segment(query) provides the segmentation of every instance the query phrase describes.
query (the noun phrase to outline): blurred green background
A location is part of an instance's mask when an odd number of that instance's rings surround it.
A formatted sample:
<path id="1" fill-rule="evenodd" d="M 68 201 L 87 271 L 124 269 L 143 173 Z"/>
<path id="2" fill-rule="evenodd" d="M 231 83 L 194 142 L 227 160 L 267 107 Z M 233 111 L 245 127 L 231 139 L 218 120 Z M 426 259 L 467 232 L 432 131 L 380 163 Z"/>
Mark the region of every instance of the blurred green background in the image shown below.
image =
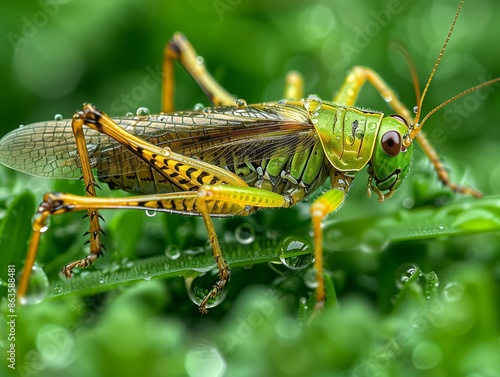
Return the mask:
<path id="1" fill-rule="evenodd" d="M 221 220 L 216 223 L 226 254 L 234 267 L 228 296 L 205 317 L 199 316 L 180 277 L 150 280 L 154 270 L 167 277 L 206 267 L 211 253 L 201 256 L 198 251 L 206 249 L 206 233 L 199 220 L 161 214 L 152 218 L 137 212 L 105 213 L 108 251 L 85 276 L 82 272 L 68 285 L 56 275 L 61 266 L 81 256 L 85 224 L 78 213 L 52 219 L 51 230 L 44 235 L 38 259 L 50 282 L 49 298 L 35 306 L 17 307 L 16 344 L 16 370 L 10 370 L 2 359 L 1 374 L 34 376 L 183 375 L 195 376 L 364 375 L 500 376 L 500 347 L 498 285 L 500 278 L 498 195 L 500 191 L 500 168 L 498 164 L 500 92 L 499 85 L 483 89 L 441 110 L 425 125 L 429 136 L 453 172 L 454 179 L 475 186 L 489 198 L 485 202 L 456 197 L 440 186 L 421 153 L 417 153 L 411 177 L 394 197 L 382 205 L 365 197 L 366 174 L 361 174 L 342 209 L 327 220 L 325 243 L 330 254 L 326 264 L 337 290 L 339 307 L 331 306 L 308 327 L 296 319 L 301 301 L 313 292 L 307 257 L 292 260 L 300 269 L 276 263 L 282 248 L 310 249 L 308 203 L 288 211 L 265 211 L 246 219 Z M 160 66 L 164 45 L 176 30 L 185 33 L 211 72 L 229 91 L 251 103 L 281 99 L 285 74 L 292 68 L 303 73 L 307 92 L 329 100 L 340 86 L 348 69 L 356 64 L 372 67 L 391 85 L 410 109 L 416 103 L 406 61 L 390 45 L 399 41 L 412 55 L 423 87 L 443 43 L 459 1 L 426 1 L 280 1 L 217 0 L 213 1 L 48 0 L 27 2 L 4 1 L 0 6 L 0 63 L 2 82 L 0 136 L 21 125 L 53 118 L 56 113 L 68 118 L 87 101 L 115 117 L 145 105 L 153 112 L 160 111 Z M 465 4 L 452 38 L 426 99 L 424 113 L 461 91 L 500 74 L 499 24 L 500 4 L 497 0 L 468 0 Z M 0 242 L 2 257 L 2 356 L 9 350 L 4 263 L 14 263 L 20 271 L 34 206 L 48 189 L 82 193 L 81 183 L 35 179 L 0 166 Z M 189 109 L 206 98 L 188 76 L 177 69 L 176 108 Z M 374 89 L 366 87 L 359 100 L 359 106 L 391 112 Z M 140 284 L 117 284 L 113 274 L 123 272 L 120 279 L 130 283 L 143 274 Z M 429 221 L 443 215 L 443 223 Z M 429 206 L 447 203 L 442 209 Z"/>

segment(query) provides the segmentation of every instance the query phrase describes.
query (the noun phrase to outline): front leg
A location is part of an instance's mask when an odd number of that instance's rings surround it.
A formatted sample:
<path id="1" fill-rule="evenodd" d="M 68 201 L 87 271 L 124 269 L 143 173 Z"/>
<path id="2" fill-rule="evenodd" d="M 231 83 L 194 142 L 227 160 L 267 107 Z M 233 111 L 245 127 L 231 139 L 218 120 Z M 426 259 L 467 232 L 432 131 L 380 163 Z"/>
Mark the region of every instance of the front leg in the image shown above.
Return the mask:
<path id="1" fill-rule="evenodd" d="M 342 86 L 333 101 L 337 104 L 347 106 L 354 106 L 355 102 L 362 87 L 366 82 L 370 83 L 393 110 L 399 115 L 406 119 L 410 125 L 413 121 L 413 116 L 403 103 L 398 99 L 396 94 L 380 76 L 370 68 L 359 66 L 354 66 L 346 77 Z M 420 131 L 416 139 L 422 149 L 433 165 L 439 178 L 443 184 L 452 190 L 459 193 L 479 197 L 483 196 L 480 192 L 471 188 L 459 185 L 451 182 L 450 177 L 436 151 L 422 131 Z"/>

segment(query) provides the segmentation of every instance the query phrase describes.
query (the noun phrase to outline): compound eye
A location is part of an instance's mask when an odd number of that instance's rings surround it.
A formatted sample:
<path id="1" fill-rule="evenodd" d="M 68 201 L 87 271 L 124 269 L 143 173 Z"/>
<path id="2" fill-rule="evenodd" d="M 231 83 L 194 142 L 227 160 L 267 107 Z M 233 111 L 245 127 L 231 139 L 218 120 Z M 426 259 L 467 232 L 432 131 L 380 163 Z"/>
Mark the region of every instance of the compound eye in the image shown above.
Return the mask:
<path id="1" fill-rule="evenodd" d="M 405 118 L 397 114 L 393 114 L 389 116 L 391 117 L 400 121 L 400 122 L 408 127 L 408 123 Z"/>
<path id="2" fill-rule="evenodd" d="M 401 136 L 397 131 L 392 130 L 387 132 L 382 136 L 381 143 L 382 147 L 385 153 L 390 156 L 393 157 L 397 156 L 401 151 L 402 147 L 402 143 Z"/>

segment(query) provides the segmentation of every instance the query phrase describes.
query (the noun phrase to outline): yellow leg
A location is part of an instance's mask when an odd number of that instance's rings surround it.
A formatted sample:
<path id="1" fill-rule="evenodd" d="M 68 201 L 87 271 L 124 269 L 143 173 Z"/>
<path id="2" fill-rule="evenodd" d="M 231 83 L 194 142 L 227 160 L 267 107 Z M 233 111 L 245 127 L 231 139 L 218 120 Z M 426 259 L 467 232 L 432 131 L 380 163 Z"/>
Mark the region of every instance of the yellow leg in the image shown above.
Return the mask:
<path id="1" fill-rule="evenodd" d="M 247 215 L 256 207 L 288 207 L 291 203 L 281 195 L 257 188 L 222 185 L 211 186 L 204 185 L 197 191 L 179 192 L 120 198 L 109 198 L 87 197 L 61 193 L 46 193 L 36 215 L 25 268 L 19 284 L 18 297 L 22 301 L 25 295 L 31 270 L 33 266 L 42 228 L 46 228 L 48 216 L 59 215 L 69 212 L 87 210 L 96 211 L 100 209 L 122 209 L 127 208 L 145 210 L 150 209 L 165 212 L 182 212 L 188 214 L 197 214 L 202 216 L 206 226 L 219 274 L 219 280 L 198 307 L 201 314 L 207 313 L 206 305 L 209 299 L 218 295 L 230 278 L 230 270 L 222 254 L 212 221 L 211 215 Z M 76 267 L 88 267 L 85 263 L 78 261 L 68 265 L 70 270 Z M 81 261 L 90 259 L 86 258 Z"/>
<path id="2" fill-rule="evenodd" d="M 323 194 L 315 200 L 310 209 L 311 213 L 314 236 L 314 240 L 315 258 L 314 267 L 316 271 L 317 286 L 316 291 L 316 302 L 315 311 L 321 310 L 323 308 L 325 299 L 323 273 L 323 250 L 322 246 L 323 234 L 321 227 L 322 221 L 328 214 L 338 209 L 343 202 L 345 197 L 345 193 L 344 190 L 338 189 L 332 189 Z"/>
<path id="3" fill-rule="evenodd" d="M 210 101 L 214 106 L 225 105 L 234 105 L 237 99 L 224 89 L 207 71 L 203 61 L 196 53 L 194 49 L 185 36 L 180 33 L 176 33 L 165 48 L 163 60 L 163 75 L 162 98 L 162 112 L 174 112 L 174 85 L 175 81 L 174 72 L 174 60 L 178 60 L 180 63 L 198 84 L 205 93 Z"/>
<path id="4" fill-rule="evenodd" d="M 207 313 L 206 305 L 210 299 L 216 297 L 222 290 L 228 282 L 230 275 L 229 267 L 223 257 L 207 204 L 208 201 L 224 202 L 236 205 L 242 208 L 263 207 L 269 208 L 276 207 L 285 207 L 289 206 L 289 202 L 282 196 L 271 192 L 256 188 L 248 187 L 238 187 L 222 185 L 214 186 L 205 185 L 201 187 L 198 193 L 196 203 L 197 210 L 202 215 L 208 234 L 214 257 L 219 273 L 219 279 L 214 285 L 212 289 L 200 304 L 198 309 L 202 315 Z M 242 213 L 243 215 L 249 214 L 249 210 Z"/>
<path id="5" fill-rule="evenodd" d="M 82 172 L 86 195 L 90 197 L 95 197 L 97 184 L 94 179 L 92 172 L 83 130 L 84 120 L 77 112 L 72 119 L 72 128 L 74 135 Z M 103 246 L 100 238 L 102 230 L 100 226 L 98 210 L 88 209 L 87 216 L 90 220 L 90 228 L 86 234 L 90 236 L 89 242 L 90 244 L 90 254 L 81 260 L 73 262 L 63 267 L 62 271 L 68 279 L 71 277 L 73 268 L 77 267 L 82 268 L 90 266 L 102 253 Z"/>
<path id="6" fill-rule="evenodd" d="M 377 90 L 382 97 L 395 112 L 405 118 L 410 125 L 414 121 L 413 117 L 409 110 L 400 102 L 395 93 L 383 79 L 370 68 L 359 66 L 354 66 L 348 74 L 341 88 L 333 100 L 336 104 L 347 106 L 354 106 L 359 93 L 363 85 L 368 82 Z M 433 165 L 440 180 L 453 191 L 477 197 L 481 197 L 481 193 L 474 189 L 458 185 L 450 181 L 450 177 L 436 151 L 421 130 L 416 139 L 426 155 Z"/>

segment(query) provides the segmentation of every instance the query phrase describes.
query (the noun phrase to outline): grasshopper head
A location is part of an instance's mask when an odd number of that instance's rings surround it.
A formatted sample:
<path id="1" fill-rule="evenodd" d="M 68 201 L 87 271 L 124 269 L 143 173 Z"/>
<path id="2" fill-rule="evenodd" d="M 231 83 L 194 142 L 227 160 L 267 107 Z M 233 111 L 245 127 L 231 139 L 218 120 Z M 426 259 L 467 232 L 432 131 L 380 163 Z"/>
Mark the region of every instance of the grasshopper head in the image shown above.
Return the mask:
<path id="1" fill-rule="evenodd" d="M 392 195 L 394 191 L 398 188 L 408 173 L 413 153 L 413 143 L 406 147 L 403 143 L 404 138 L 408 137 L 409 128 L 405 119 L 398 115 L 391 115 L 383 119 L 381 123 L 369 169 L 369 188 L 373 189 L 379 196 L 380 201 Z"/>

